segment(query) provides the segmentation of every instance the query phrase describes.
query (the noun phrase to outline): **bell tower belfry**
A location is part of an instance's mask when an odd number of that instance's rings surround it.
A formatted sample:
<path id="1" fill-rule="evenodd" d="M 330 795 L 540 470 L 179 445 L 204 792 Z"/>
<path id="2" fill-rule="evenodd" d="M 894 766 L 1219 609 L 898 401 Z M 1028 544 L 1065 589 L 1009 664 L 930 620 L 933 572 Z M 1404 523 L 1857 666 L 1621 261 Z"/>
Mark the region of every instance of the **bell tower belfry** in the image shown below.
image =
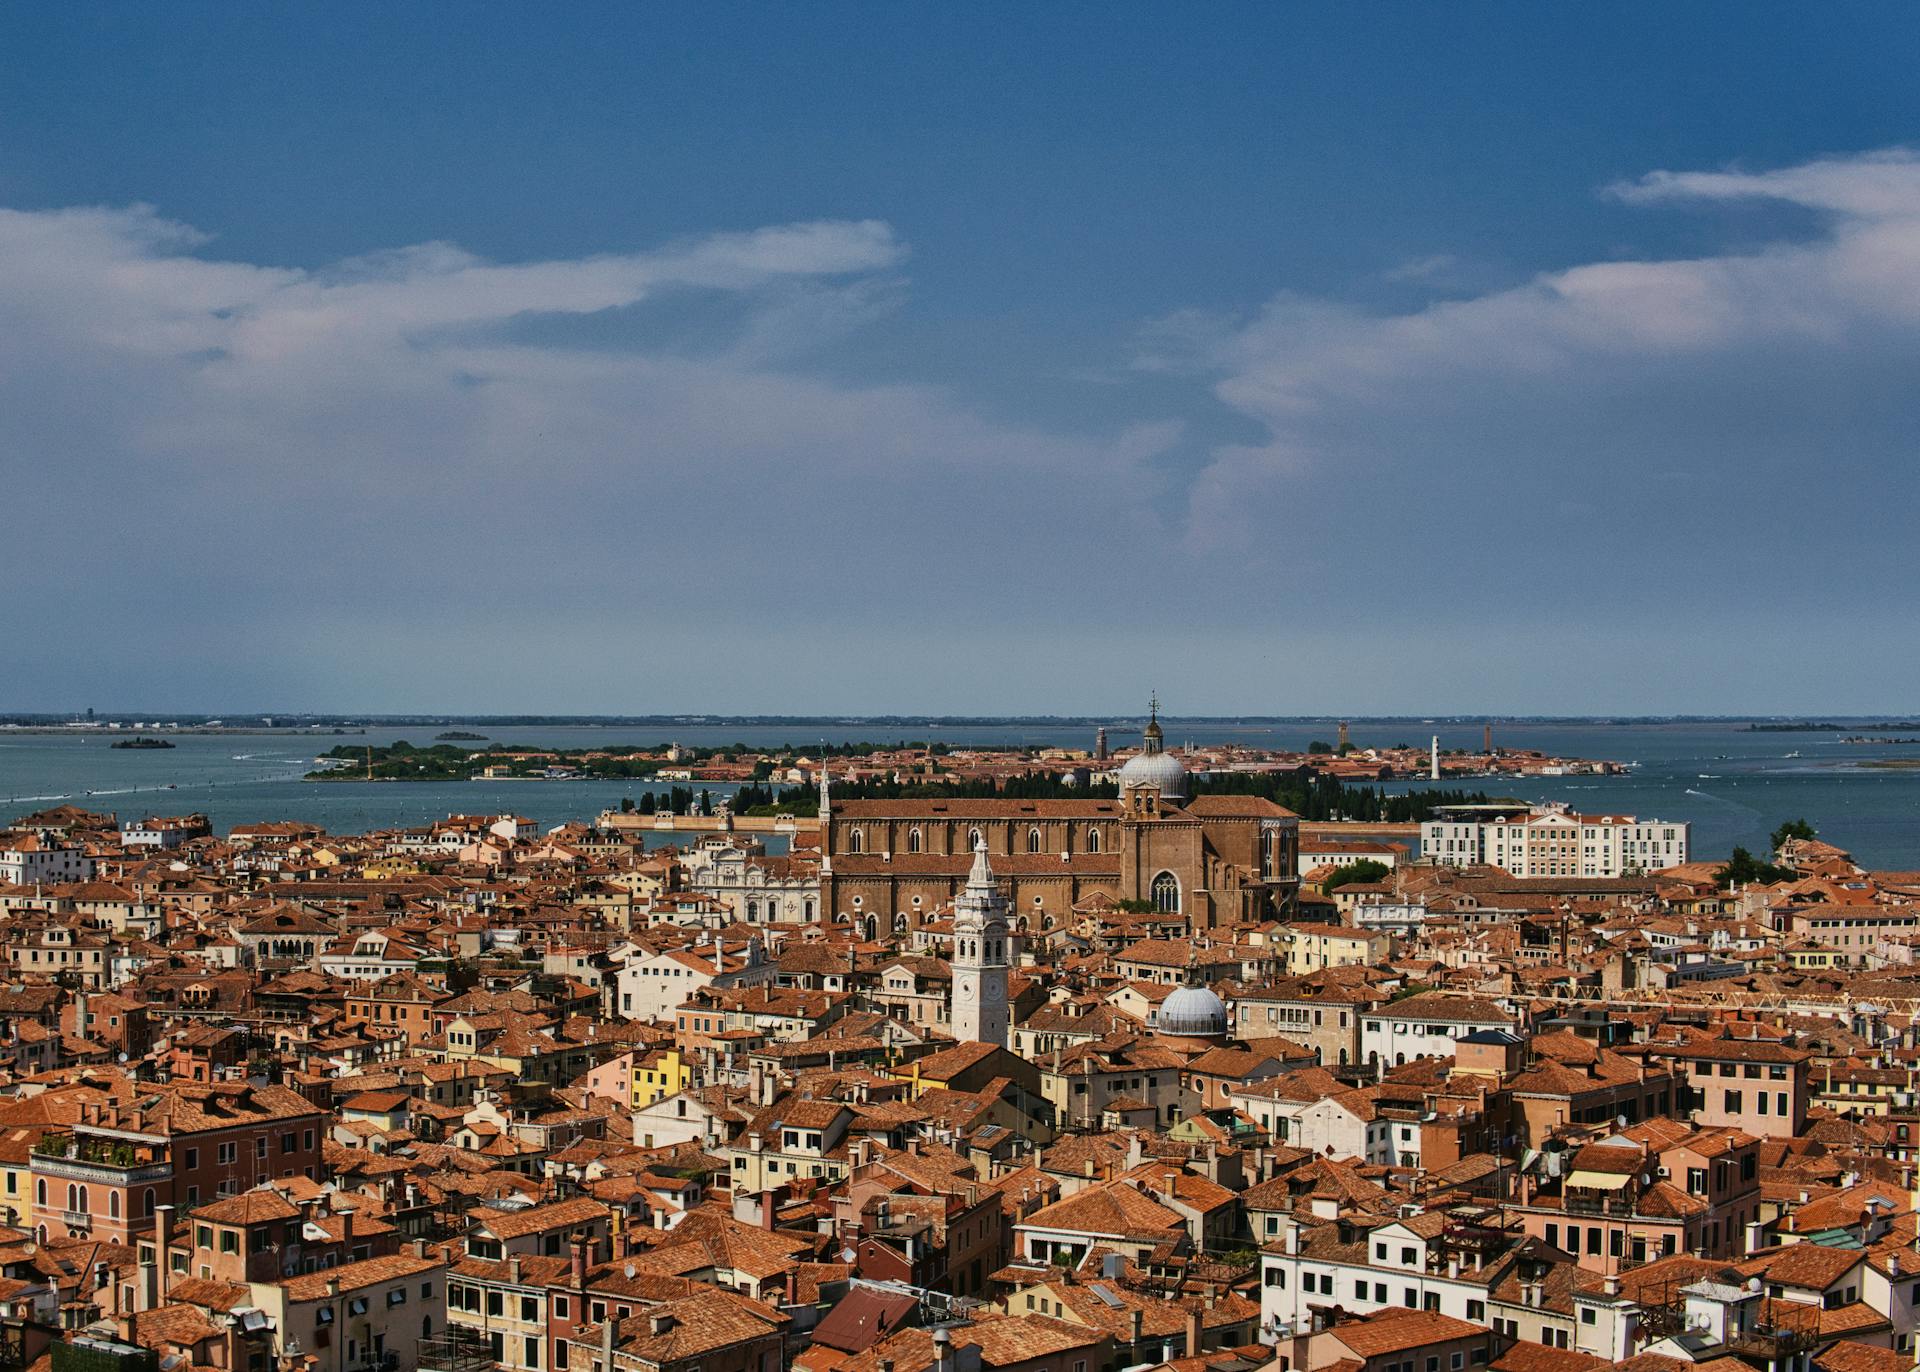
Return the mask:
<path id="1" fill-rule="evenodd" d="M 952 976 L 952 1028 L 955 1040 L 983 1042 L 1006 1048 L 1009 1036 L 1008 977 L 1008 903 L 997 889 L 983 839 L 976 843 L 972 867 L 964 891 L 954 899 Z"/>

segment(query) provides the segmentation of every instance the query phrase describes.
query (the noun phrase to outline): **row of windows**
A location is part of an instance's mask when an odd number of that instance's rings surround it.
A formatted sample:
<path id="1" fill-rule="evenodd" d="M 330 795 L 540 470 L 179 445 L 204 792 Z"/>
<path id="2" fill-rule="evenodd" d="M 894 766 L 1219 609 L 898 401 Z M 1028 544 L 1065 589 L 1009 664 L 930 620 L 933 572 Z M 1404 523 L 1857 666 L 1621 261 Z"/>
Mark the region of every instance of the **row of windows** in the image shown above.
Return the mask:
<path id="1" fill-rule="evenodd" d="M 1030 855 L 1046 852 L 1044 833 L 1039 827 L 1029 828 L 1026 840 L 1026 850 Z M 1101 829 L 1089 827 L 1084 835 L 1084 852 L 1096 854 L 1101 852 L 1103 842 Z M 857 828 L 849 830 L 846 851 L 851 854 L 860 854 L 865 852 L 865 830 Z M 924 852 L 923 831 L 917 827 L 909 830 L 906 841 L 906 850 L 910 855 Z M 980 845 L 982 838 L 980 829 L 969 829 L 965 848 L 970 851 Z"/>
<path id="2" fill-rule="evenodd" d="M 1760 1065 L 1723 1062 L 1718 1064 L 1719 1075 L 1724 1078 L 1742 1076 L 1747 1079 L 1760 1079 Z M 1768 1064 L 1768 1078 L 1774 1080 L 1786 1080 L 1788 1076 L 1787 1066 L 1780 1064 Z M 1697 1061 L 1694 1066 L 1694 1075 L 1703 1077 L 1712 1076 L 1715 1064 Z"/>

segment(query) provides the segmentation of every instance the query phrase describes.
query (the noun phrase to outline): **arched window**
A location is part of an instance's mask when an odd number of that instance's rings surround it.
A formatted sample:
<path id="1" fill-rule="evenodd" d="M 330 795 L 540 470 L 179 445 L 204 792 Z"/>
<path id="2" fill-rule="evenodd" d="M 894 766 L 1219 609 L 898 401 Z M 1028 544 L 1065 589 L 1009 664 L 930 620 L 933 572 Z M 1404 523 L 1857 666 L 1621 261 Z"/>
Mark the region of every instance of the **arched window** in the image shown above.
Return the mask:
<path id="1" fill-rule="evenodd" d="M 922 834 L 920 829 L 917 827 L 910 830 L 908 835 L 907 850 L 911 854 L 918 854 L 922 852 Z"/>
<path id="2" fill-rule="evenodd" d="M 36 1179 L 36 1191 L 35 1198 L 37 1204 L 43 1207 L 47 1205 L 47 1187 L 45 1179 Z"/>
<path id="3" fill-rule="evenodd" d="M 853 854 L 862 854 L 864 849 L 864 832 L 857 828 L 850 831 L 848 843 L 848 853 Z"/>
<path id="4" fill-rule="evenodd" d="M 749 900 L 746 904 L 746 918 L 749 923 L 757 922 L 758 916 L 758 906 L 757 902 Z"/>
<path id="5" fill-rule="evenodd" d="M 1032 827 L 1029 832 L 1027 844 L 1027 851 L 1031 854 L 1038 854 L 1043 852 L 1043 838 L 1041 830 L 1037 827 Z"/>
<path id="6" fill-rule="evenodd" d="M 1172 914 L 1180 912 L 1180 892 L 1178 879 L 1171 872 L 1163 871 L 1153 879 L 1150 889 L 1152 903 L 1157 912 Z"/>
<path id="7" fill-rule="evenodd" d="M 78 1196 L 78 1189 L 75 1184 L 69 1183 L 66 1189 L 67 1209 L 70 1213 L 79 1209 Z"/>
<path id="8" fill-rule="evenodd" d="M 1277 831 L 1271 828 L 1262 830 L 1261 851 L 1262 879 L 1271 880 L 1275 878 L 1277 863 L 1276 855 L 1277 845 Z"/>
<path id="9" fill-rule="evenodd" d="M 109 1218 L 116 1220 L 121 1219 L 121 1199 L 118 1191 L 110 1191 L 109 1196 Z"/>
<path id="10" fill-rule="evenodd" d="M 976 828 L 968 830 L 967 843 L 968 850 L 971 851 L 977 848 L 981 845 L 981 831 Z"/>
<path id="11" fill-rule="evenodd" d="M 1100 831 L 1096 828 L 1090 827 L 1087 833 L 1086 844 L 1086 851 L 1091 854 L 1098 854 L 1101 850 L 1101 842 Z"/>

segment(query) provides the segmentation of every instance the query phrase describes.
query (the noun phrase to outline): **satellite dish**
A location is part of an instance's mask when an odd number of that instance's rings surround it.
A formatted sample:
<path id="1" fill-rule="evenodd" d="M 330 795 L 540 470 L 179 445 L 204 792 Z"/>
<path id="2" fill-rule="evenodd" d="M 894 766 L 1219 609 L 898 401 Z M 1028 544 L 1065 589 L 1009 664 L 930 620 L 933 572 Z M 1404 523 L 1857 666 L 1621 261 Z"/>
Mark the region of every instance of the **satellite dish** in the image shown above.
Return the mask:
<path id="1" fill-rule="evenodd" d="M 624 1267 L 624 1274 L 626 1278 L 631 1279 L 635 1277 L 636 1273 L 636 1269 L 634 1263 L 628 1262 Z"/>

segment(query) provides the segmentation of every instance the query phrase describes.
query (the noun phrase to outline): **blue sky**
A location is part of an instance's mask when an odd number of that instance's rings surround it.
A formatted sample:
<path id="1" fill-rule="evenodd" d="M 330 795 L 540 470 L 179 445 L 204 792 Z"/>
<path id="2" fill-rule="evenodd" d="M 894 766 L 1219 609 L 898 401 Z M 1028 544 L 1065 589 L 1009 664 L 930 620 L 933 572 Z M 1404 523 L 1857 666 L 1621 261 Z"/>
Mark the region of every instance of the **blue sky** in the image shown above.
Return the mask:
<path id="1" fill-rule="evenodd" d="M 4 553 L 17 652 L 0 707 L 1022 712 L 1127 709 L 1152 686 L 1179 712 L 1900 711 L 1917 667 L 1910 543 L 1920 329 L 1919 18 L 1900 6 L 369 6 L 10 7 L 0 22 L 0 458 L 14 518 Z"/>

